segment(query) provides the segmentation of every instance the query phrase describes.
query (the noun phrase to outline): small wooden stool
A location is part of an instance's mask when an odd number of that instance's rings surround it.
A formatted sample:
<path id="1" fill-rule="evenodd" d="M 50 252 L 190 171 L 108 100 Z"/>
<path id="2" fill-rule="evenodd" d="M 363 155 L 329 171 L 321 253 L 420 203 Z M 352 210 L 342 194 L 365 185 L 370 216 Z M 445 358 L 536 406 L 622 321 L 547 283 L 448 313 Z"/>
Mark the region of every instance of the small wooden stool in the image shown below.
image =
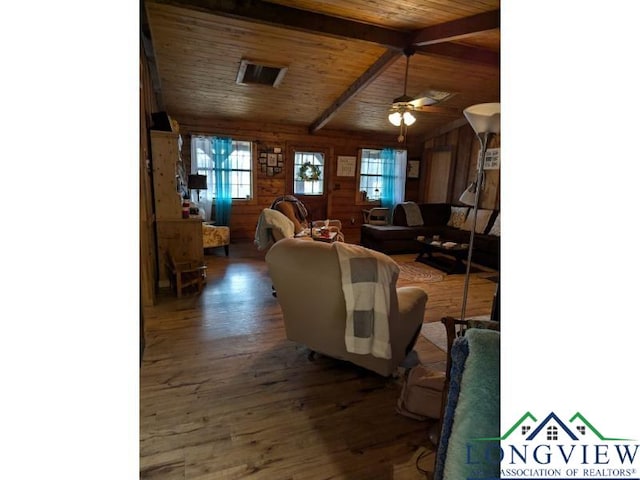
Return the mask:
<path id="1" fill-rule="evenodd" d="M 171 286 L 176 292 L 178 299 L 182 296 L 183 290 L 195 285 L 197 293 L 201 293 L 206 282 L 206 276 L 207 266 L 200 261 L 186 261 L 176 262 L 170 253 L 167 251 L 167 266 L 170 272 L 170 280 Z"/>

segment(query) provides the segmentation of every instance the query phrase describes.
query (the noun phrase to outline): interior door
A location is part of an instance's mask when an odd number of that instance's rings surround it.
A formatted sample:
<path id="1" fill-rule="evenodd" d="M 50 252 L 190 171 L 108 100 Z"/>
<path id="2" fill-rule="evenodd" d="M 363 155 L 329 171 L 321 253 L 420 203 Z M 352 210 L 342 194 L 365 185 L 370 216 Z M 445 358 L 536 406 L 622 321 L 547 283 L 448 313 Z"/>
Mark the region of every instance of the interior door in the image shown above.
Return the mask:
<path id="1" fill-rule="evenodd" d="M 449 203 L 450 199 L 453 177 L 453 156 L 451 147 L 431 149 L 427 156 L 427 174 L 425 178 L 426 184 L 424 189 L 425 193 L 424 198 L 426 203 Z"/>
<path id="2" fill-rule="evenodd" d="M 328 219 L 328 206 L 330 194 L 328 190 L 329 182 L 332 172 L 331 166 L 332 160 L 332 153 L 330 148 L 310 145 L 289 145 L 287 149 L 287 158 L 291 159 L 287 173 L 287 191 L 298 198 L 306 207 L 312 220 Z M 294 181 L 298 180 L 299 169 L 300 165 L 295 165 L 294 161 L 296 153 L 304 154 L 306 159 L 311 155 L 319 155 L 322 159 L 322 167 L 321 194 L 311 194 L 307 195 L 295 191 Z"/>

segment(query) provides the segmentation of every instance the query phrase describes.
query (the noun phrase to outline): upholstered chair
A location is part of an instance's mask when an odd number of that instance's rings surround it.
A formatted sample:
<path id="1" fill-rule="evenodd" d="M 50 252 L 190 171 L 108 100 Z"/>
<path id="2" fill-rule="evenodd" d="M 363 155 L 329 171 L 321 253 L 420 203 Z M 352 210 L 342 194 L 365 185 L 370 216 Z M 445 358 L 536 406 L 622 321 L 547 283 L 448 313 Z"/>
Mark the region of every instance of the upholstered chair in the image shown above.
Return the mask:
<path id="1" fill-rule="evenodd" d="M 343 246 L 376 255 L 379 261 L 395 264 L 391 258 L 379 252 L 374 252 L 359 246 L 337 242 L 330 244 L 314 241 L 304 242 L 294 238 L 286 238 L 274 243 L 264 258 L 282 310 L 287 339 L 305 345 L 313 351 L 360 366 L 384 376 L 392 375 L 412 349 L 419 335 L 423 321 L 427 296 L 423 289 L 415 287 L 396 288 L 397 273 L 393 274 L 386 283 L 379 279 L 380 287 L 388 289 L 389 295 L 388 338 L 390 346 L 389 358 L 347 351 L 345 333 L 347 326 L 347 302 L 343 288 L 341 265 L 337 250 Z"/>
<path id="2" fill-rule="evenodd" d="M 205 249 L 219 247 L 223 247 L 227 257 L 229 253 L 230 235 L 230 230 L 228 226 L 218 226 L 204 222 L 202 223 L 203 236 L 203 248 Z"/>
<path id="3" fill-rule="evenodd" d="M 389 208 L 378 207 L 374 207 L 368 210 L 364 209 L 362 210 L 363 218 L 363 223 L 373 225 L 389 225 Z"/>

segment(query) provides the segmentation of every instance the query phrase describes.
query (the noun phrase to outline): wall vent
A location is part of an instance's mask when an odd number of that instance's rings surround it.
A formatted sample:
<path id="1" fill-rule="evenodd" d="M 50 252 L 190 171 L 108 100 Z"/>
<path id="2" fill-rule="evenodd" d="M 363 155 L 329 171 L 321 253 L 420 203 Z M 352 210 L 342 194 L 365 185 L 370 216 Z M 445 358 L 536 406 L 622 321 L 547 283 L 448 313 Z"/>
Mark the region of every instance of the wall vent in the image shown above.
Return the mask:
<path id="1" fill-rule="evenodd" d="M 268 64 L 242 59 L 240 65 L 235 83 L 242 85 L 267 85 L 277 88 L 283 80 L 288 68 L 284 66 L 277 66 L 272 64 Z"/>

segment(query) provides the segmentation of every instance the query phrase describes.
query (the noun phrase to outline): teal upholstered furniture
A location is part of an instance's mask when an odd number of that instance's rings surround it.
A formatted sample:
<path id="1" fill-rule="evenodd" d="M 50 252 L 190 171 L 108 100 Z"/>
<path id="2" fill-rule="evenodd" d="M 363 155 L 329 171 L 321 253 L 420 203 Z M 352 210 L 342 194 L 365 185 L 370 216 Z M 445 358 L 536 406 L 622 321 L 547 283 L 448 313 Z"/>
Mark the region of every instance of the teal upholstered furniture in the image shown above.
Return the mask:
<path id="1" fill-rule="evenodd" d="M 498 331 L 475 328 L 468 328 L 464 336 L 456 338 L 451 349 L 450 383 L 443 416 L 434 475 L 435 480 L 479 478 L 499 478 L 500 463 L 498 457 L 493 461 L 486 461 L 486 452 L 499 452 L 500 420 L 500 335 Z"/>

